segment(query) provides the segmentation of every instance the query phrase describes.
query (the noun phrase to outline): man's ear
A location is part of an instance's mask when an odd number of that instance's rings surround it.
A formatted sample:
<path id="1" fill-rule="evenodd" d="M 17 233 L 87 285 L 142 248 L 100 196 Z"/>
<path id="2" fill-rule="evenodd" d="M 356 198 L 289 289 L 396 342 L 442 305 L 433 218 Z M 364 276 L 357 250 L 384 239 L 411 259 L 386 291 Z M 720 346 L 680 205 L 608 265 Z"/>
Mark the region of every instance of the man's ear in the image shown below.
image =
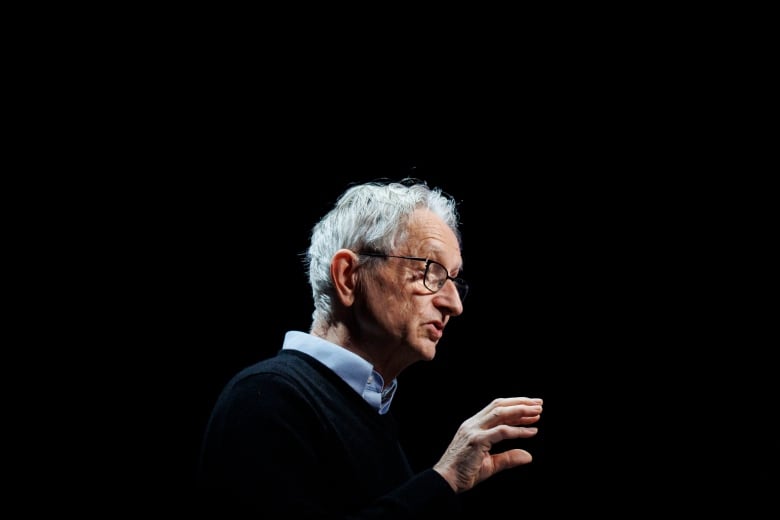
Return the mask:
<path id="1" fill-rule="evenodd" d="M 335 292 L 341 304 L 348 308 L 354 303 L 357 280 L 358 255 L 349 249 L 340 249 L 334 255 L 331 261 L 330 271 L 334 284 Z"/>

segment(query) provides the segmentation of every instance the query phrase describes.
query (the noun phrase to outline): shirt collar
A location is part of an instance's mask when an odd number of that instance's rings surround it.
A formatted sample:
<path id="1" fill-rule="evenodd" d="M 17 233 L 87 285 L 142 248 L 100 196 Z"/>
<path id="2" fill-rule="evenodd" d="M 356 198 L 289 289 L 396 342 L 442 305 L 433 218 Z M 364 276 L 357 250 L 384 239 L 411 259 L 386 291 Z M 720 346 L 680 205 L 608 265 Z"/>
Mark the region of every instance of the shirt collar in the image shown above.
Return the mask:
<path id="1" fill-rule="evenodd" d="M 340 346 L 308 333 L 297 331 L 287 331 L 282 348 L 300 351 L 313 357 L 333 371 L 342 379 L 367 402 L 381 414 L 385 414 L 389 409 L 397 387 L 397 379 L 394 378 L 386 388 L 382 377 L 368 361 Z"/>

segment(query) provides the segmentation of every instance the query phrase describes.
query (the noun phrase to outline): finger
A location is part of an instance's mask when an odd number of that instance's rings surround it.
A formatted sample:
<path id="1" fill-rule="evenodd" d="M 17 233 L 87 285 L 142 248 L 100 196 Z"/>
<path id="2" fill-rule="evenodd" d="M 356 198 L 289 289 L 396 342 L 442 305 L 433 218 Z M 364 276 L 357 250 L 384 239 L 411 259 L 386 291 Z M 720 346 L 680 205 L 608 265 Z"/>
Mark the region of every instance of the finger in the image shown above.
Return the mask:
<path id="1" fill-rule="evenodd" d="M 475 415 L 475 417 L 480 416 L 486 416 L 491 414 L 494 410 L 498 408 L 510 406 L 525 405 L 532 406 L 536 405 L 541 406 L 544 401 L 540 398 L 518 397 L 513 397 L 509 398 L 497 398 L 492 401 Z"/>
<path id="2" fill-rule="evenodd" d="M 519 465 L 530 463 L 534 457 L 527 451 L 522 449 L 512 449 L 491 455 L 496 473 Z"/>
<path id="3" fill-rule="evenodd" d="M 483 439 L 488 444 L 492 446 L 506 440 L 517 439 L 523 439 L 535 436 L 538 432 L 538 427 L 500 425 L 485 431 L 485 436 Z"/>
<path id="4" fill-rule="evenodd" d="M 510 406 L 498 406 L 493 408 L 479 418 L 479 423 L 482 428 L 491 428 L 497 425 L 505 424 L 512 425 L 527 424 L 531 418 L 533 423 L 538 419 L 543 410 L 541 405 L 535 405 L 519 404 Z"/>
<path id="5" fill-rule="evenodd" d="M 522 397 L 496 398 L 487 405 L 483 410 L 486 411 L 491 409 L 497 406 L 508 406 L 524 404 L 527 405 L 543 405 L 543 399 L 540 398 Z"/>

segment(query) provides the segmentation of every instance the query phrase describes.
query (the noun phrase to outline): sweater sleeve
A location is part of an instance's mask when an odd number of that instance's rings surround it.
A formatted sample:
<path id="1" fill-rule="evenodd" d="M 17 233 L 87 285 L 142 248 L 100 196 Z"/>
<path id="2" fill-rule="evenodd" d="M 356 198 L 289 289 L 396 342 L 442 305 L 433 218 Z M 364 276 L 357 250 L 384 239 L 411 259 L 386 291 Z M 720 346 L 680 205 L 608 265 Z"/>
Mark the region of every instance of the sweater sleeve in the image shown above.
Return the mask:
<path id="1" fill-rule="evenodd" d="M 378 501 L 379 506 L 388 511 L 398 511 L 401 515 L 389 517 L 376 516 L 378 518 L 457 518 L 461 513 L 462 509 L 460 499 L 442 476 L 432 469 L 426 469 Z"/>

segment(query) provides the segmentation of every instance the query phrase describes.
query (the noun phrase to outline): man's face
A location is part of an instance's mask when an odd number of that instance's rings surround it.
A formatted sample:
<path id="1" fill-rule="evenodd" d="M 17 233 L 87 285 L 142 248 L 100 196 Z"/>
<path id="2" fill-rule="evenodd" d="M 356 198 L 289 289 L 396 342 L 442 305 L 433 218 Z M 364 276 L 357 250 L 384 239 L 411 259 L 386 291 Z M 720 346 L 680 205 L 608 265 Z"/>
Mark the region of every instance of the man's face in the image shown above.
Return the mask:
<path id="1" fill-rule="evenodd" d="M 373 343 L 381 344 L 383 354 L 394 358 L 393 363 L 388 358 L 384 362 L 406 366 L 420 360 L 430 360 L 434 358 L 437 344 L 450 317 L 460 315 L 463 310 L 463 305 L 454 282 L 447 279 L 437 292 L 433 292 L 424 285 L 426 261 L 389 257 L 379 264 L 376 272 L 366 278 L 365 297 L 364 305 L 359 305 L 355 312 L 360 312 L 361 335 Z M 450 228 L 438 217 L 428 210 L 418 210 L 409 221 L 408 240 L 396 251 L 386 252 L 393 255 L 416 257 L 432 260 L 445 266 L 450 277 L 458 276 L 462 261 L 457 238 Z"/>

